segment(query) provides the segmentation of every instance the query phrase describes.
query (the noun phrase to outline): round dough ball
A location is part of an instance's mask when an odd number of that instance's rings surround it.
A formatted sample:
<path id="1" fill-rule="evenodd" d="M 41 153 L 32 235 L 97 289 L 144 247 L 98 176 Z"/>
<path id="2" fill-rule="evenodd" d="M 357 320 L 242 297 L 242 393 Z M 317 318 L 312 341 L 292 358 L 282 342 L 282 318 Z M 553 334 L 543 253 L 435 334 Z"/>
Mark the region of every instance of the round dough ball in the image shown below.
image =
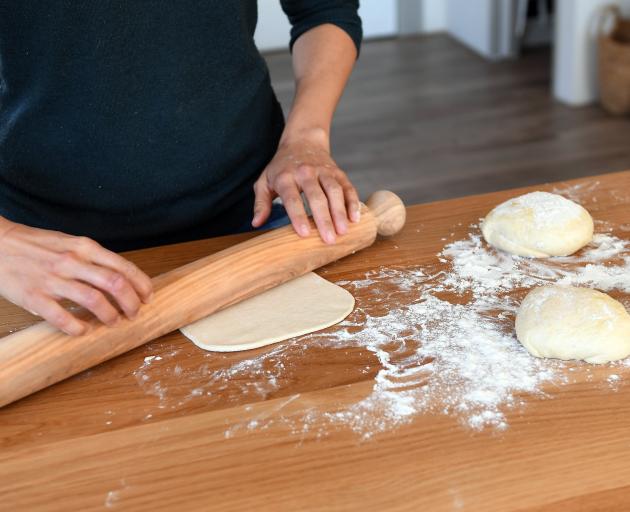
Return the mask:
<path id="1" fill-rule="evenodd" d="M 533 356 L 541 357 L 582 360 L 592 363 L 604 363 L 625 358 L 630 355 L 630 316 L 623 305 L 606 294 L 592 289 L 560 286 L 537 287 L 529 293 L 521 304 L 516 319 L 516 333 L 518 339 Z"/>
<path id="2" fill-rule="evenodd" d="M 579 250 L 592 240 L 594 227 L 592 217 L 583 207 L 557 194 L 537 191 L 511 199 L 495 207 L 482 222 L 481 230 L 486 241 L 494 247 L 519 256 L 536 257 L 567 256 Z"/>

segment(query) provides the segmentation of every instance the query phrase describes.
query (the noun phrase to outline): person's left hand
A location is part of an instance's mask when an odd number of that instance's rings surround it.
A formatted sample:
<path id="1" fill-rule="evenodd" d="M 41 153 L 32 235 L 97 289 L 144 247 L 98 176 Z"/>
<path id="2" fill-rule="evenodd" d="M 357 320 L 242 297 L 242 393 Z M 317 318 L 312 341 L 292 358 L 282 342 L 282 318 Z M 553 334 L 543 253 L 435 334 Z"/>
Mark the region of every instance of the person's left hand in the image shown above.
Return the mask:
<path id="1" fill-rule="evenodd" d="M 271 212 L 272 202 L 275 197 L 280 196 L 295 230 L 301 236 L 308 236 L 310 232 L 309 224 L 301 195 L 303 191 L 312 212 L 315 223 L 323 241 L 330 244 L 335 243 L 337 234 L 342 235 L 346 233 L 348 228 L 348 220 L 358 223 L 360 216 L 360 205 L 357 192 L 345 173 L 339 168 L 331 157 L 327 140 L 304 137 L 288 142 L 281 142 L 276 155 L 264 170 L 254 186 L 255 196 L 253 226 L 258 227 L 264 224 Z"/>

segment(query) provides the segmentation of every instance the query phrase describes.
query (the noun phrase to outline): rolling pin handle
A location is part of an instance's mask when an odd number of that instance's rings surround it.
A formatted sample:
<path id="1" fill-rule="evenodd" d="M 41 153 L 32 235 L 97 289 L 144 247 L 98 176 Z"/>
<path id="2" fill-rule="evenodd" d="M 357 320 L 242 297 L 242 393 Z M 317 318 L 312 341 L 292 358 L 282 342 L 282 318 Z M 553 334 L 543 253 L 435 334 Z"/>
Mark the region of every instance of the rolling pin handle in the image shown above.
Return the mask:
<path id="1" fill-rule="evenodd" d="M 406 219 L 406 210 L 403 202 L 397 195 L 390 191 L 381 190 L 376 192 L 371 195 L 367 202 L 367 206 L 377 221 L 377 231 L 379 235 L 387 237 L 398 233 L 404 226 Z"/>

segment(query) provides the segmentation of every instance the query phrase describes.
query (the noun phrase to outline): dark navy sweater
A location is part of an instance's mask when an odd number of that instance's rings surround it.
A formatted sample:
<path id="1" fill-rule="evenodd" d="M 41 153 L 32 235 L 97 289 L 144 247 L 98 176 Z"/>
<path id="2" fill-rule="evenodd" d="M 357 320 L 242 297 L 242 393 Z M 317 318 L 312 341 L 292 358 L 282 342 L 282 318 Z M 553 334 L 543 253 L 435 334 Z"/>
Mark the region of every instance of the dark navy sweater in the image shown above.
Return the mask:
<path id="1" fill-rule="evenodd" d="M 275 151 L 285 120 L 272 90 L 267 68 L 252 39 L 258 18 L 256 0 L 0 0 L 0 215 L 20 223 L 93 238 L 111 248 L 119 250 L 219 235 L 236 231 L 250 220 L 253 200 L 252 185 Z M 346 30 L 358 46 L 361 38 L 361 23 L 357 14 L 358 0 L 282 0 L 282 6 L 292 23 L 291 44 L 308 29 L 330 22 Z"/>

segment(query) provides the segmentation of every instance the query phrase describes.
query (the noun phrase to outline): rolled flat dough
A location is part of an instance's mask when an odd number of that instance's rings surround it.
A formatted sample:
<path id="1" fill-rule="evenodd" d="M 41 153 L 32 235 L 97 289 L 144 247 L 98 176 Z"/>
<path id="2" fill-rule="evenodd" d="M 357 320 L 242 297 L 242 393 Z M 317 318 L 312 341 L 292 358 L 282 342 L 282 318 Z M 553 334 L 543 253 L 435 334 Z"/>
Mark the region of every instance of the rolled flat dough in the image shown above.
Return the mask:
<path id="1" fill-rule="evenodd" d="M 340 322 L 354 309 L 354 297 L 347 291 L 311 272 L 198 321 L 182 328 L 181 332 L 196 345 L 205 350 L 223 352 L 239 351 L 257 348 L 298 336 L 320 330 Z"/>

